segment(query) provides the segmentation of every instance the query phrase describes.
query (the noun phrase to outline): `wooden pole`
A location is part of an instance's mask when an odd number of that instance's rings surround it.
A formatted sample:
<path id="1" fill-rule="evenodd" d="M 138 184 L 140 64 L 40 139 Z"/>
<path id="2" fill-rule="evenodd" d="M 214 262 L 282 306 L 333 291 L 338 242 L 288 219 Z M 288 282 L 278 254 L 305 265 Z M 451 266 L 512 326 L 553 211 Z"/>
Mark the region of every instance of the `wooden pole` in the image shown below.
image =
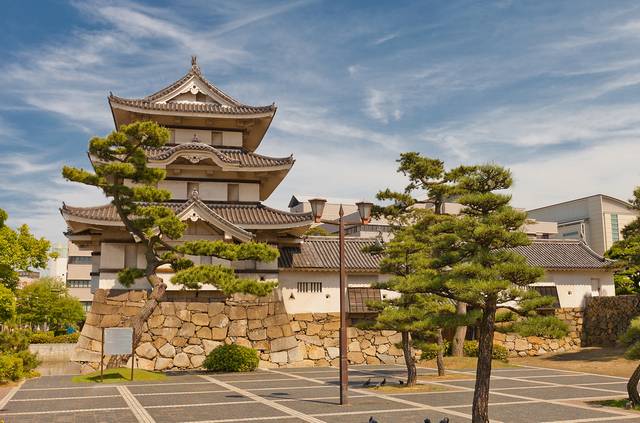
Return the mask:
<path id="1" fill-rule="evenodd" d="M 349 405 L 348 392 L 348 364 L 347 325 L 346 309 L 347 305 L 347 287 L 345 261 L 345 240 L 344 213 L 342 205 L 340 205 L 339 214 L 339 265 L 340 305 L 340 321 L 339 342 L 340 366 L 339 370 L 340 376 L 340 405 Z"/>
<path id="2" fill-rule="evenodd" d="M 100 378 L 102 383 L 103 381 L 103 376 L 104 358 L 104 345 L 105 339 L 104 334 L 105 336 L 105 330 L 103 326 L 102 330 L 101 343 L 101 353 L 100 372 Z"/>
<path id="3" fill-rule="evenodd" d="M 132 353 L 131 358 L 131 381 L 133 381 L 134 377 L 134 367 L 135 357 L 134 342 L 135 334 L 134 336 L 135 331 L 133 329 L 132 332 L 132 338 L 131 349 Z"/>

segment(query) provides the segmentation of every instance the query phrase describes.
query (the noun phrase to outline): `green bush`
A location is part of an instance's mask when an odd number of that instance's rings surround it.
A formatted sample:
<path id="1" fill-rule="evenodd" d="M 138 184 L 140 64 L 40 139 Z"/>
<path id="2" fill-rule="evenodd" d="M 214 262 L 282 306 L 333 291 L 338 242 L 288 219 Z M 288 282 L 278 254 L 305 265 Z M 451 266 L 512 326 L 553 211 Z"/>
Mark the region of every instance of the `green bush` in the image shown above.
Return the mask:
<path id="1" fill-rule="evenodd" d="M 204 368 L 211 371 L 228 372 L 246 372 L 255 370 L 259 363 L 259 358 L 256 350 L 246 347 L 234 344 L 222 345 L 217 347 L 207 356 L 203 364 Z"/>
<path id="2" fill-rule="evenodd" d="M 625 357 L 628 359 L 636 359 L 640 358 L 640 317 L 636 317 L 631 320 L 630 324 L 625 333 L 621 335 L 619 339 L 620 343 L 625 346 L 629 347 L 625 353 Z"/>
<path id="3" fill-rule="evenodd" d="M 24 350 L 13 354 L 17 357 L 21 359 L 23 364 L 24 376 L 27 376 L 29 372 L 36 369 L 41 362 L 38 358 L 36 354 L 34 354 L 27 350 Z"/>
<path id="4" fill-rule="evenodd" d="M 495 321 L 498 322 L 511 322 L 515 320 L 516 320 L 516 316 L 514 312 L 513 312 L 509 310 L 505 311 L 500 311 L 496 313 Z"/>
<path id="5" fill-rule="evenodd" d="M 9 381 L 16 381 L 20 379 L 24 376 L 24 370 L 23 363 L 22 359 L 15 354 L 10 353 L 8 354 L 0 354 L 0 383 L 5 383 Z"/>
<path id="6" fill-rule="evenodd" d="M 537 336 L 556 339 L 565 337 L 569 331 L 568 325 L 563 321 L 554 316 L 534 316 L 523 320 L 513 323 L 512 330 L 522 336 Z"/>
<path id="7" fill-rule="evenodd" d="M 51 331 L 49 332 L 34 332 L 31 336 L 31 343 L 34 344 L 57 343 L 76 343 L 79 337 L 79 333 L 75 332 L 71 334 L 56 335 Z"/>
<path id="8" fill-rule="evenodd" d="M 465 341 L 463 347 L 463 352 L 465 356 L 472 357 L 478 357 L 478 352 L 479 346 L 478 341 L 473 340 L 471 341 Z M 500 345 L 494 344 L 493 346 L 492 359 L 501 361 L 506 362 L 508 361 L 508 350 L 504 347 Z"/>
<path id="9" fill-rule="evenodd" d="M 0 332 L 0 353 L 15 353 L 21 351 L 28 350 L 29 345 L 30 341 L 31 332 L 29 330 L 19 329 L 13 330 Z"/>

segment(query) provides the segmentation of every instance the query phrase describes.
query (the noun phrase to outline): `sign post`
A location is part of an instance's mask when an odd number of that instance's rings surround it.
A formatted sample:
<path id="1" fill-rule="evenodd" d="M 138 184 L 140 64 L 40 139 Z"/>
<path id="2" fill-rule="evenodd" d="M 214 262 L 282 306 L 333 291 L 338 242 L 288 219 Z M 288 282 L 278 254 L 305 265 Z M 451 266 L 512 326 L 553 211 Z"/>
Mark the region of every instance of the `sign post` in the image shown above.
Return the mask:
<path id="1" fill-rule="evenodd" d="M 135 352 L 133 348 L 134 334 L 133 328 L 127 327 L 123 328 L 102 328 L 102 343 L 101 366 L 101 381 L 103 381 L 103 376 L 104 358 L 105 354 L 114 355 L 131 355 L 132 359 L 131 366 L 131 380 L 133 380 L 133 376 L 135 357 Z"/>

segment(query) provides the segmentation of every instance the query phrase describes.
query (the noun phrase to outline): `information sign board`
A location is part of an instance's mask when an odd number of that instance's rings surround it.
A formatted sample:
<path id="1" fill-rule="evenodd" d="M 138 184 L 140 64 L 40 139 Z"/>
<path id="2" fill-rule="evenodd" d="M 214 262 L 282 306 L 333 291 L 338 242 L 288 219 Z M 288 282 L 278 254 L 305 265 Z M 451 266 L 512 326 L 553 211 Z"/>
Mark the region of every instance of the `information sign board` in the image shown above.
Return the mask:
<path id="1" fill-rule="evenodd" d="M 104 328 L 104 354 L 110 355 L 127 354 L 132 354 L 133 332 L 133 328 L 127 327 L 129 328 Z"/>

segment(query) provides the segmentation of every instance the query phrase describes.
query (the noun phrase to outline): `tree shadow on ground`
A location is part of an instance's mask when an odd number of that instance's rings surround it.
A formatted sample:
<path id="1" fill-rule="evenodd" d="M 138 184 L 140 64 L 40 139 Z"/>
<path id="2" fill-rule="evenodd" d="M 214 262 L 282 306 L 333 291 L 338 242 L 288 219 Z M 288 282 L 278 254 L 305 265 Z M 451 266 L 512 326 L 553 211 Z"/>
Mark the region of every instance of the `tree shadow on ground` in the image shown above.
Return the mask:
<path id="1" fill-rule="evenodd" d="M 561 354 L 551 355 L 547 357 L 541 357 L 541 360 L 548 361 L 562 362 L 569 361 L 582 361 L 605 362 L 622 358 L 624 357 L 625 347 L 586 347 L 579 351 L 567 352 Z"/>

